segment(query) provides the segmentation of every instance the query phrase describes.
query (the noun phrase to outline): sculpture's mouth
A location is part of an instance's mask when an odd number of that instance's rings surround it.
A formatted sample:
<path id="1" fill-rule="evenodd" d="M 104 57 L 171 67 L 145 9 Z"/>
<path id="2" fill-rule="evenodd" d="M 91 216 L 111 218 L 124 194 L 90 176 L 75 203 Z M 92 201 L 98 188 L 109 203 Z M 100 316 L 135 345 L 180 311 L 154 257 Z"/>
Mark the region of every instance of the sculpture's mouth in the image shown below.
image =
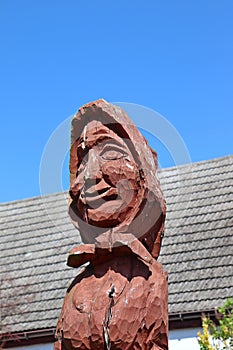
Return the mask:
<path id="1" fill-rule="evenodd" d="M 107 201 L 114 200 L 118 198 L 118 196 L 116 188 L 108 187 L 110 188 L 107 188 L 101 189 L 97 191 L 96 188 L 92 188 L 84 192 L 84 194 L 82 194 L 82 198 L 84 198 L 87 204 L 88 205 L 92 207 L 96 207 L 102 204 Z"/>
<path id="2" fill-rule="evenodd" d="M 90 208 L 96 208 L 107 202 L 107 201 L 119 199 L 118 190 L 114 187 L 112 187 L 104 181 L 102 179 L 102 181 L 87 188 L 88 189 L 84 188 L 81 192 L 81 200 L 87 204 Z"/>

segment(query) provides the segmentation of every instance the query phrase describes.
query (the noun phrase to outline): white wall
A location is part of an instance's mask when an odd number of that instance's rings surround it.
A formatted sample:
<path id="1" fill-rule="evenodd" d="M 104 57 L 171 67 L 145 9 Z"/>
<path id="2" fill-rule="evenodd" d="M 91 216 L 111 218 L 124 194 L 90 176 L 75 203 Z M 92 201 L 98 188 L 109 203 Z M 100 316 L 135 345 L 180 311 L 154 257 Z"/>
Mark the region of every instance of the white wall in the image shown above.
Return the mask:
<path id="1" fill-rule="evenodd" d="M 17 347 L 11 348 L 11 350 L 39 350 L 53 350 L 53 343 L 49 343 L 47 344 L 40 344 L 27 346 Z"/>
<path id="2" fill-rule="evenodd" d="M 202 328 L 195 328 L 191 329 L 175 330 L 169 332 L 169 350 L 200 350 L 197 339 L 197 332 L 202 330 L 200 329 Z"/>

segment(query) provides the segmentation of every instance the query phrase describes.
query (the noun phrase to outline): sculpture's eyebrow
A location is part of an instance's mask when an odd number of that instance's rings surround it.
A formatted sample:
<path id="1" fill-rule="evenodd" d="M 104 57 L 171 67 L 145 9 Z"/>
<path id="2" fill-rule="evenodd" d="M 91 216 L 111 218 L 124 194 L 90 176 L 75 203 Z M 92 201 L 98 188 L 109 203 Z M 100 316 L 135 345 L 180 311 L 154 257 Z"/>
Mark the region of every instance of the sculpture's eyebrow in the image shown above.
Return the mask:
<path id="1" fill-rule="evenodd" d="M 88 150 L 97 145 L 105 141 L 105 140 L 112 139 L 112 138 L 110 135 L 106 134 L 101 134 L 97 136 L 99 137 L 95 137 L 93 136 L 95 135 L 91 135 L 94 137 L 91 138 L 86 138 L 86 140 L 85 141 L 83 137 L 84 136 L 80 137 L 77 147 L 77 151 L 81 153 L 85 153 L 89 151 Z"/>
<path id="2" fill-rule="evenodd" d="M 105 141 L 104 139 L 103 144 L 103 148 L 107 147 L 111 147 L 111 145 L 112 145 L 118 148 L 125 150 L 127 150 L 127 147 L 123 140 L 122 141 L 122 142 L 119 141 L 115 139 L 110 137 L 111 138 L 109 138 Z"/>
<path id="3" fill-rule="evenodd" d="M 84 140 L 84 136 L 82 135 L 79 140 L 77 147 L 78 152 L 81 151 L 81 153 L 85 153 L 94 146 L 104 143 L 104 145 L 107 144 L 109 145 L 110 143 L 115 145 L 126 150 L 127 150 L 127 147 L 123 139 L 120 141 L 115 139 L 114 136 L 109 133 L 100 133 L 99 135 L 95 134 L 96 135 L 90 135 L 93 137 L 86 137 L 86 140 Z"/>

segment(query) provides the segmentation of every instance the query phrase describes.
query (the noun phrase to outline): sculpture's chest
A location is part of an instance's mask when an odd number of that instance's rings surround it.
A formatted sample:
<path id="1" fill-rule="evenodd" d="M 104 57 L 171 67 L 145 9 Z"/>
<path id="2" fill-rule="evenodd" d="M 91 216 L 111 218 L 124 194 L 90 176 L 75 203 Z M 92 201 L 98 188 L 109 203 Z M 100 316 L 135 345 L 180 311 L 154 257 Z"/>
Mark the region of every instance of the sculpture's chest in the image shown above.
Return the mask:
<path id="1" fill-rule="evenodd" d="M 152 329 L 155 318 L 155 313 L 162 316 L 161 305 L 155 302 L 155 298 L 160 299 L 161 289 L 164 279 L 156 281 L 153 275 L 153 268 L 151 272 L 144 264 L 139 261 L 125 260 L 123 259 L 114 266 L 106 268 L 105 265 L 98 266 L 91 272 L 88 268 L 78 281 L 67 294 L 63 307 L 62 328 L 66 339 L 72 339 L 72 346 L 67 348 L 74 349 L 74 348 L 85 349 L 104 349 L 108 341 L 115 345 L 110 349 L 130 349 L 128 344 L 133 344 L 135 340 L 135 334 L 146 333 L 150 333 Z M 145 347 L 149 349 L 152 347 Z"/>

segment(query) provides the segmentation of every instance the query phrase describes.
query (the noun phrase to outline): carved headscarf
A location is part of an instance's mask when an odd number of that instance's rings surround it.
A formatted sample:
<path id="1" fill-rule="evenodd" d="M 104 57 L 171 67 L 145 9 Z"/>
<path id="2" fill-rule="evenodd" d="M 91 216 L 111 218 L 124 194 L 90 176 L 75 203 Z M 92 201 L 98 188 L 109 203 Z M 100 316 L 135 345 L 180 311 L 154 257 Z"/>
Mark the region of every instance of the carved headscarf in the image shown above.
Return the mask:
<path id="1" fill-rule="evenodd" d="M 70 180 L 69 203 L 69 214 L 73 223 L 79 230 L 84 243 L 93 243 L 98 242 L 98 236 L 109 234 L 112 247 L 119 234 L 129 233 L 141 241 L 154 258 L 158 258 L 161 244 L 161 237 L 163 233 L 166 208 L 165 202 L 156 173 L 157 171 L 157 153 L 151 149 L 143 136 L 138 129 L 123 110 L 119 107 L 111 104 L 102 99 L 83 105 L 72 120 L 71 146 L 70 155 Z M 113 227 L 101 227 L 88 223 L 82 216 L 79 211 L 77 204 L 78 199 L 74 189 L 79 165 L 81 161 L 80 156 L 77 151 L 77 146 L 80 141 L 80 137 L 84 130 L 86 125 L 93 121 L 98 121 L 107 127 L 125 141 L 131 153 L 137 166 L 137 196 L 133 208 L 130 208 L 130 213 L 124 219 L 124 220 Z"/>

